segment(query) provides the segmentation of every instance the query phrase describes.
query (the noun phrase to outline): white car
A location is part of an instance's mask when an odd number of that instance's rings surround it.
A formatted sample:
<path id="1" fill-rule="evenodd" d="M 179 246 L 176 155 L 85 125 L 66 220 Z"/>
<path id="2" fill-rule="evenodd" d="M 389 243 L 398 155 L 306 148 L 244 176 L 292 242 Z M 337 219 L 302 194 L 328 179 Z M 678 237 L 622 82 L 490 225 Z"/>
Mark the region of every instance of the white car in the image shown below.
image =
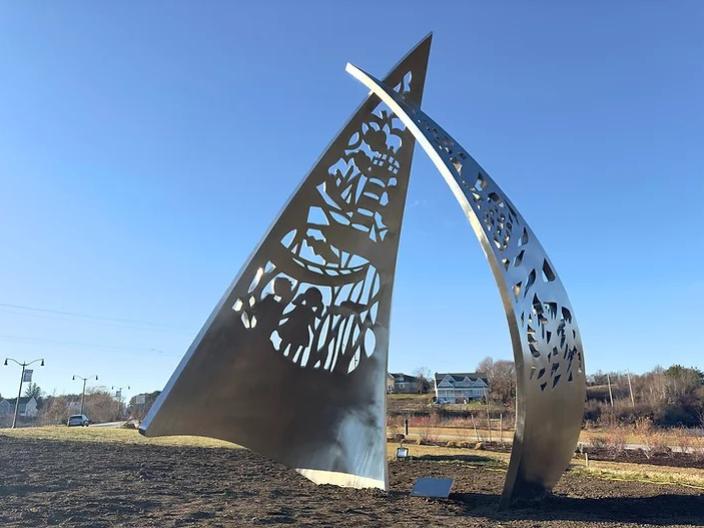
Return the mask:
<path id="1" fill-rule="evenodd" d="M 77 414 L 79 415 L 74 415 L 70 416 L 67 422 L 67 427 L 78 426 L 83 426 L 87 427 L 90 423 L 90 421 L 86 415 L 82 414 Z"/>

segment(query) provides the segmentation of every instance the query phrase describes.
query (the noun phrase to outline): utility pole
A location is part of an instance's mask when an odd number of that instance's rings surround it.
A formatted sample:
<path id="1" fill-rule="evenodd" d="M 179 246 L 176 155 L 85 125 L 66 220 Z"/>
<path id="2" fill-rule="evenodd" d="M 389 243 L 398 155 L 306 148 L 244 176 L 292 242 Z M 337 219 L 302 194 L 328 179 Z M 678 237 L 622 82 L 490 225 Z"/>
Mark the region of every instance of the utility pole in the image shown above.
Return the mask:
<path id="1" fill-rule="evenodd" d="M 71 379 L 75 381 L 77 378 L 83 381 L 82 393 L 81 398 L 80 408 L 80 412 L 79 414 L 83 415 L 84 409 L 84 403 L 86 383 L 88 379 L 92 379 L 93 376 L 85 377 L 84 377 L 77 375 L 73 375 Z M 98 375 L 95 375 L 95 380 L 98 380 Z"/>
<path id="2" fill-rule="evenodd" d="M 12 427 L 14 429 L 16 425 L 22 389 L 22 385 L 25 380 L 26 367 L 31 365 L 37 362 L 41 362 L 40 366 L 44 367 L 44 358 L 36 359 L 30 362 L 20 362 L 14 359 L 10 358 L 6 358 L 4 362 L 4 366 L 8 366 L 8 361 L 11 361 L 22 367 L 22 371 L 20 379 L 19 389 L 14 412 Z M 26 371 L 30 373 L 29 378 L 27 381 L 31 381 L 31 372 L 33 371 Z"/>
<path id="3" fill-rule="evenodd" d="M 119 421 L 122 408 L 122 395 L 123 387 L 118 387 L 112 386 L 110 389 L 115 390 L 115 394 L 117 401 L 118 414 L 117 418 Z M 130 390 L 130 386 L 128 385 L 126 390 Z"/>
<path id="4" fill-rule="evenodd" d="M 609 394 L 611 407 L 613 408 L 614 404 L 613 401 L 613 397 L 611 384 L 610 380 L 610 376 L 607 372 L 607 379 Z"/>
<path id="5" fill-rule="evenodd" d="M 630 374 L 627 370 L 627 377 L 630 395 L 630 398 L 632 403 L 632 407 L 635 408 L 635 404 L 633 391 L 631 381 Z"/>

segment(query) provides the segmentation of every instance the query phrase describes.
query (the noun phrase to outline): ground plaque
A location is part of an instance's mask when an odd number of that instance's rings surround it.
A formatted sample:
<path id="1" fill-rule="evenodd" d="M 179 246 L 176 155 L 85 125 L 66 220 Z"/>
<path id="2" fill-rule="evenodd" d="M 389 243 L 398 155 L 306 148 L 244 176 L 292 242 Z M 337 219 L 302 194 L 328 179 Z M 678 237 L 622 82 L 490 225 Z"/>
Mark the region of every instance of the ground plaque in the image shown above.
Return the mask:
<path id="1" fill-rule="evenodd" d="M 419 497 L 440 498 L 448 498 L 453 483 L 453 479 L 445 478 L 421 477 L 416 480 L 411 492 L 411 496 Z"/>

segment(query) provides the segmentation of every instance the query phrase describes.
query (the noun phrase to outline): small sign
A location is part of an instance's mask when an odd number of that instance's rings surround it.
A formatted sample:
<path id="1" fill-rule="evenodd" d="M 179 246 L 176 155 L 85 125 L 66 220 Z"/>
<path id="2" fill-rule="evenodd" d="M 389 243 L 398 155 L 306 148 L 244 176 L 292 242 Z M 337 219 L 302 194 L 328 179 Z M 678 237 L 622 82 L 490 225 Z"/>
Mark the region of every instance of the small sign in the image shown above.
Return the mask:
<path id="1" fill-rule="evenodd" d="M 145 394 L 138 394 L 135 398 L 135 403 L 138 405 L 143 405 L 146 403 L 146 399 Z"/>
<path id="2" fill-rule="evenodd" d="M 453 479 L 445 478 L 441 478 L 421 477 L 416 480 L 410 496 L 440 498 L 448 498 L 453 483 Z"/>
<path id="3" fill-rule="evenodd" d="M 33 370 L 30 369 L 26 369 L 24 372 L 22 381 L 25 382 L 31 382 L 32 380 L 32 378 Z"/>

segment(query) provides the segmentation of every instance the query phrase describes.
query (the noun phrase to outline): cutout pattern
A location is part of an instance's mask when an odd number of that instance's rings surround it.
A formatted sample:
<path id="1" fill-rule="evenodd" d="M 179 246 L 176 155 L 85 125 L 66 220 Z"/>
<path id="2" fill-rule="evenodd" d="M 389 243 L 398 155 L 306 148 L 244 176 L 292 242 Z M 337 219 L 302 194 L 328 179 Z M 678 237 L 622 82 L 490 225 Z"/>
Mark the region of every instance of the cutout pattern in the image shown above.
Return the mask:
<path id="1" fill-rule="evenodd" d="M 414 104 L 407 102 L 385 88 L 383 84 L 356 67 L 348 65 L 347 70 L 389 105 L 409 128 L 441 173 L 457 198 L 485 252 L 501 295 L 509 326 L 518 376 L 517 381 L 517 417 L 515 438 L 501 502 L 506 508 L 515 497 L 534 498 L 541 496 L 556 484 L 573 455 L 579 436 L 586 392 L 581 341 L 574 316 L 564 289 L 543 249 L 530 229 L 508 198 L 471 156 Z"/>
<path id="2" fill-rule="evenodd" d="M 508 293 L 520 332 L 529 378 L 543 391 L 556 389 L 562 383 L 572 383 L 577 376 L 584 377 L 582 348 L 577 326 L 572 317 L 571 308 L 566 293 L 542 247 L 527 224 L 501 189 L 464 149 L 447 134 L 429 117 L 412 105 L 403 107 L 433 146 L 456 181 L 481 225 L 485 249 L 491 252 L 490 257 L 498 263 L 504 290 Z"/>
<path id="3" fill-rule="evenodd" d="M 310 204 L 281 239 L 273 257 L 255 271 L 246 295 L 235 299 L 232 309 L 240 315 L 240 322 L 249 332 L 268 338 L 275 349 L 297 366 L 346 374 L 354 370 L 375 352 L 379 305 L 382 300 L 382 281 L 375 262 L 384 254 L 395 254 L 395 247 L 389 246 L 388 235 L 399 227 L 407 182 L 399 182 L 400 174 L 408 174 L 408 167 L 403 172 L 399 159 L 411 159 L 406 149 L 413 146 L 402 123 L 380 102 L 348 138 L 346 146 L 330 164 L 324 177 L 315 182 Z M 412 74 L 409 70 L 393 90 L 403 98 L 411 94 Z"/>

